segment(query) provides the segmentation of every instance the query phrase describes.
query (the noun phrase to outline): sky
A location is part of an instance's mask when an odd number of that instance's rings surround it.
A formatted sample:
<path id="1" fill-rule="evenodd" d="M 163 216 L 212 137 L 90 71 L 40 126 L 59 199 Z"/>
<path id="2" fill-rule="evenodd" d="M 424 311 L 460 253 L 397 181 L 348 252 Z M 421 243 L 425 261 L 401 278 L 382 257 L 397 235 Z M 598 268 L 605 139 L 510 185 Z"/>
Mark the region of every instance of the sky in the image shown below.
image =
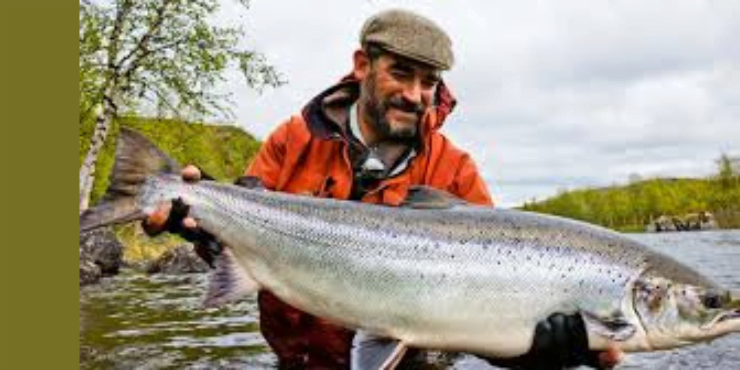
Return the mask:
<path id="1" fill-rule="evenodd" d="M 564 190 L 622 184 L 637 178 L 707 176 L 716 171 L 716 159 L 723 153 L 740 157 L 740 1 L 656 0 L 471 1 L 253 0 L 248 11 L 241 10 L 236 1 L 225 0 L 217 21 L 242 25 L 248 35 L 243 44 L 262 53 L 289 83 L 257 93 L 245 87 L 241 76 L 232 71 L 224 88 L 233 94 L 236 123 L 262 140 L 281 122 L 299 111 L 306 102 L 350 71 L 352 54 L 359 44 L 359 31 L 365 19 L 383 9 L 400 8 L 415 11 L 435 21 L 452 37 L 456 65 L 442 76 L 458 99 L 458 105 L 441 131 L 473 156 L 499 207 L 512 207 L 534 199 L 543 199 Z"/>

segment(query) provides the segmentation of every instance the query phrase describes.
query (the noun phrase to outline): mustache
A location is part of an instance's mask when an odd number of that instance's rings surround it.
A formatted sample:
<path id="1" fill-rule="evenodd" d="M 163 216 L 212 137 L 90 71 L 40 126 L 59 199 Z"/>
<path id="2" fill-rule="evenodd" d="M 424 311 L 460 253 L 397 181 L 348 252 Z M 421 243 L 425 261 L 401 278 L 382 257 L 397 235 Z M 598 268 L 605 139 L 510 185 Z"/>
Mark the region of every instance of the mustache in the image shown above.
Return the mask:
<path id="1" fill-rule="evenodd" d="M 418 116 L 422 115 L 426 109 L 426 105 L 421 103 L 417 103 L 411 102 L 399 96 L 389 98 L 388 102 L 388 107 L 392 107 L 406 112 L 415 114 Z"/>

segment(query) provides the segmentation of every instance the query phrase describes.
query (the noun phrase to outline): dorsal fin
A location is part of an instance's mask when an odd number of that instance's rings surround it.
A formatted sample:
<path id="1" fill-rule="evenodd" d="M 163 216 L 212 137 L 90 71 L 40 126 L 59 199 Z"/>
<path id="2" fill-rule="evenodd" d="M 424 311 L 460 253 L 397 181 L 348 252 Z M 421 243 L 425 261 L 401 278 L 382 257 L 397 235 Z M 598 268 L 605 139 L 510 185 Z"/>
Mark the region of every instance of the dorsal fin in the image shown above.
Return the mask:
<path id="1" fill-rule="evenodd" d="M 469 204 L 467 202 L 447 192 L 427 186 L 411 186 L 408 191 L 408 195 L 401 205 L 402 207 L 406 207 L 418 209 L 445 209 L 456 206 Z"/>
<path id="2" fill-rule="evenodd" d="M 241 176 L 236 180 L 235 185 L 251 189 L 259 189 L 263 190 L 265 189 L 264 185 L 262 181 L 259 177 L 253 176 Z"/>

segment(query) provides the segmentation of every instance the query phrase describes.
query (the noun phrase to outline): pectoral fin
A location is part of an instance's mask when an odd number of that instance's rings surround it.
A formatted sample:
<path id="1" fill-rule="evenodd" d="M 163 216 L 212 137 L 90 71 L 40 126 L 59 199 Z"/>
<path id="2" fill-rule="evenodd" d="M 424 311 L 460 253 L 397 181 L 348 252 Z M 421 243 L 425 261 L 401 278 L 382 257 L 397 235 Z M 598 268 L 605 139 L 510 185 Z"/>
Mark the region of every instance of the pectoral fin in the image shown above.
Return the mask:
<path id="1" fill-rule="evenodd" d="M 395 339 L 380 337 L 373 335 L 363 331 L 358 331 L 355 335 L 351 355 L 351 370 L 392 370 L 398 365 L 408 348 L 401 342 Z"/>
<path id="2" fill-rule="evenodd" d="M 581 311 L 582 316 L 586 325 L 587 330 L 599 335 L 612 341 L 623 341 L 627 340 L 635 334 L 636 330 L 635 326 L 627 321 L 625 317 L 620 313 L 607 316 L 599 315 L 586 311 Z"/>
<path id="3" fill-rule="evenodd" d="M 215 259 L 215 268 L 211 274 L 207 294 L 203 305 L 209 307 L 220 306 L 224 304 L 236 301 L 248 295 L 254 294 L 259 290 L 260 286 L 258 282 L 242 267 L 237 262 L 236 258 L 230 248 L 224 247 L 222 251 Z"/>

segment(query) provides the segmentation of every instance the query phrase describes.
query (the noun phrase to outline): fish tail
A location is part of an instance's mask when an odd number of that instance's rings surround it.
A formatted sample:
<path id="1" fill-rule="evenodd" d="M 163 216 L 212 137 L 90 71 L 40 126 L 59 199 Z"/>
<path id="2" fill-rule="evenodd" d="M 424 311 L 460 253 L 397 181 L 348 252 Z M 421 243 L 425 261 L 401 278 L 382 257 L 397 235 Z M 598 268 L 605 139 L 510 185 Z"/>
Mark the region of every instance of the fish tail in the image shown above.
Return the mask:
<path id="1" fill-rule="evenodd" d="M 146 217 L 137 199 L 141 192 L 147 179 L 153 176 L 180 173 L 180 167 L 178 163 L 163 152 L 150 141 L 138 132 L 127 128 L 121 128 L 115 154 L 115 161 L 110 177 L 110 185 L 100 203 L 94 207 L 87 210 L 80 215 L 80 231 L 85 232 L 109 225 L 120 224 L 142 219 Z"/>

